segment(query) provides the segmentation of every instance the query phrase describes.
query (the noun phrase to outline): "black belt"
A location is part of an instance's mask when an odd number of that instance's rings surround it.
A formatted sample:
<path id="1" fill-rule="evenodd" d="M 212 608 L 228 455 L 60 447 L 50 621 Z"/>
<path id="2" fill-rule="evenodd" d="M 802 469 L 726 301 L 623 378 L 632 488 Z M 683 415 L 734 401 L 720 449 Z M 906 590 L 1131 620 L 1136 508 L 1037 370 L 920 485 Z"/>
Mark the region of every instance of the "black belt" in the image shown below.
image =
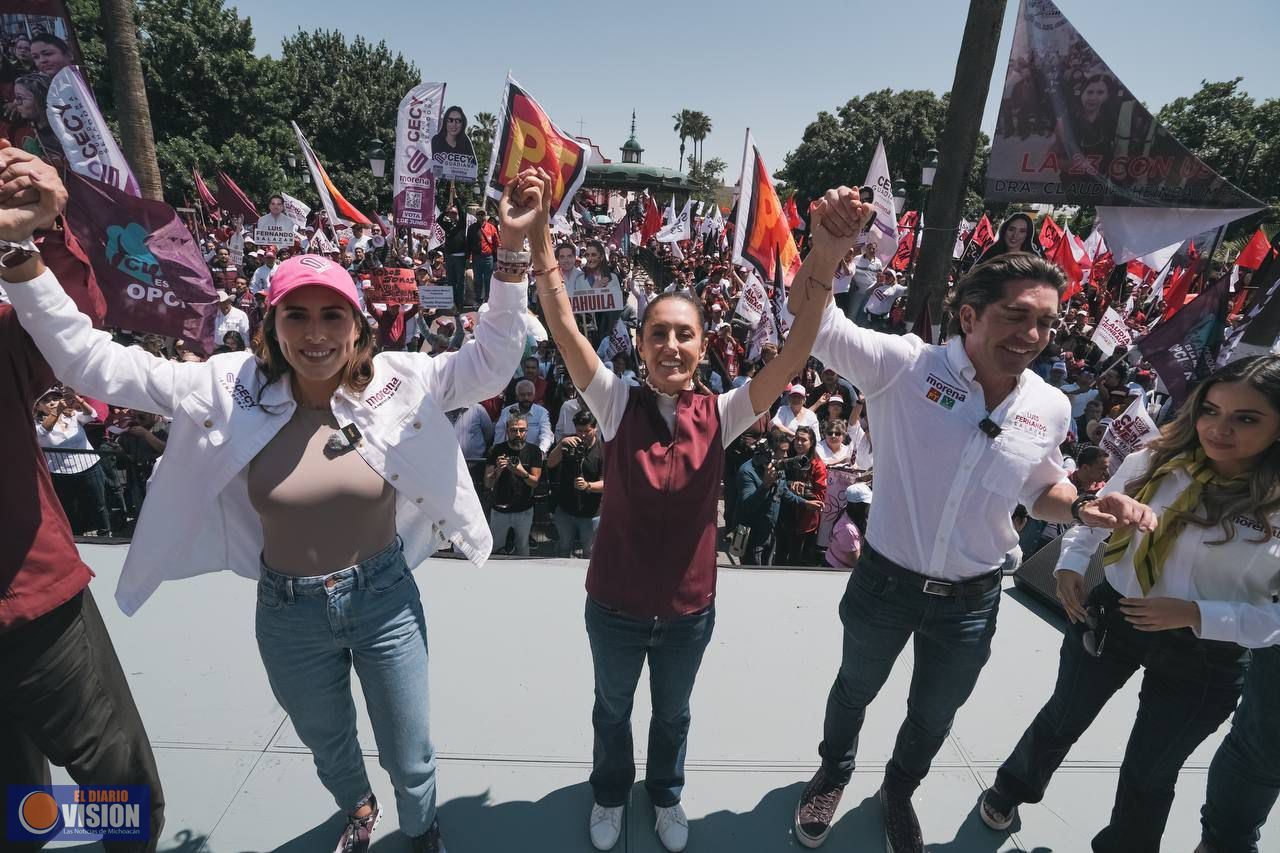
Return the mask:
<path id="1" fill-rule="evenodd" d="M 990 573 L 970 580 L 950 582 L 938 580 L 907 569 L 887 558 L 864 541 L 862 558 L 858 563 L 859 568 L 869 556 L 873 562 L 867 567 L 872 571 L 878 571 L 925 593 L 942 597 L 961 597 L 986 594 L 1002 583 L 1002 571 L 998 567 Z"/>

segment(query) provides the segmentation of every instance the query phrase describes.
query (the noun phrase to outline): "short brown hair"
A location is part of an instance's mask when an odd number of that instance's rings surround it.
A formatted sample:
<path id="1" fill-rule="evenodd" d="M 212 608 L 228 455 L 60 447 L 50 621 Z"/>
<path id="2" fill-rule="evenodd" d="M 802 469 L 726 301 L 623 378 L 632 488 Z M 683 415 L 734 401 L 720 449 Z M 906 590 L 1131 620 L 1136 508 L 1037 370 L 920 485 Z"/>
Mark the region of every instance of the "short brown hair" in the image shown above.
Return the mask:
<path id="1" fill-rule="evenodd" d="M 1016 280 L 1030 280 L 1054 287 L 1060 298 L 1067 284 L 1066 276 L 1059 267 L 1031 253 L 1015 252 L 1000 255 L 976 265 L 961 279 L 947 299 L 945 306 L 950 315 L 947 335 L 965 337 L 960 321 L 960 308 L 968 304 L 980 315 L 985 308 L 1005 297 L 1006 283 Z"/>

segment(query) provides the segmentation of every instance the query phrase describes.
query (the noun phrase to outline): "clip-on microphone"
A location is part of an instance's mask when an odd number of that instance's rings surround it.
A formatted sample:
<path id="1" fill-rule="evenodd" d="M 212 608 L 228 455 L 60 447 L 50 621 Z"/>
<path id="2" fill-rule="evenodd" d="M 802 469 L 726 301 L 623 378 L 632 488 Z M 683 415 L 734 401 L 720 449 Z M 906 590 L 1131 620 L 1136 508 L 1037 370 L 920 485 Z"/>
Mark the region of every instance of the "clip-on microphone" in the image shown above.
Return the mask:
<path id="1" fill-rule="evenodd" d="M 1002 432 L 1002 428 L 987 416 L 978 425 L 981 431 L 989 437 L 993 439 L 999 436 Z"/>

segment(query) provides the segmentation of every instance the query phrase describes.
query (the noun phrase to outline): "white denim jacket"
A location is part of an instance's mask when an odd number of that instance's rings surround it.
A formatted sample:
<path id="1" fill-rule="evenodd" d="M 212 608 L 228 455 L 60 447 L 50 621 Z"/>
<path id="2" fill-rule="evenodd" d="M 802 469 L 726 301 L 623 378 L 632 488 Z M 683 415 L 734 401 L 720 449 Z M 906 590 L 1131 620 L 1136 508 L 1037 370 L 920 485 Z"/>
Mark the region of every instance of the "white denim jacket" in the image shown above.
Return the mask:
<path id="1" fill-rule="evenodd" d="M 173 418 L 166 451 L 156 466 L 115 595 L 122 610 L 131 616 L 163 581 L 228 569 L 250 579 L 258 579 L 263 539 L 261 520 L 248 499 L 247 465 L 288 421 L 296 408 L 287 376 L 262 390 L 262 376 L 251 353 L 225 353 L 198 364 L 159 360 L 140 348 L 119 346 L 78 311 L 51 271 L 29 282 L 7 286 L 20 321 L 60 379 L 89 397 Z M 362 436 L 355 449 L 397 491 L 396 522 L 409 566 L 417 567 L 444 538 L 478 567 L 488 559 L 492 544 L 489 530 L 452 426 L 443 412 L 495 396 L 503 390 L 523 353 L 526 288 L 494 280 L 489 305 L 480 313 L 473 341 L 447 355 L 384 352 L 375 357 L 373 380 L 358 397 L 341 387 L 332 397 L 332 409 L 341 427 L 354 424 Z"/>

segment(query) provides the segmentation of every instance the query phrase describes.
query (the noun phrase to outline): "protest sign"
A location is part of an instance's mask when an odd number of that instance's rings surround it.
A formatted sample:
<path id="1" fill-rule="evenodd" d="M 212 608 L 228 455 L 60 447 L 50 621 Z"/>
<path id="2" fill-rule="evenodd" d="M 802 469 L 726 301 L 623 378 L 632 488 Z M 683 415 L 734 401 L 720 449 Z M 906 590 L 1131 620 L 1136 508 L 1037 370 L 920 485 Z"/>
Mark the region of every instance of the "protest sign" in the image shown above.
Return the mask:
<path id="1" fill-rule="evenodd" d="M 1104 358 L 1109 358 L 1118 346 L 1131 347 L 1133 342 L 1132 335 L 1125 322 L 1123 317 L 1113 308 L 1108 307 L 1100 319 L 1092 337 L 1093 342 L 1102 352 Z"/>
<path id="2" fill-rule="evenodd" d="M 295 229 L 291 226 L 287 228 L 272 224 L 265 224 L 260 220 L 254 231 L 253 241 L 260 247 L 264 246 L 287 247 L 292 246 L 295 240 Z"/>
<path id="3" fill-rule="evenodd" d="M 1100 447 L 1108 453 L 1110 473 L 1114 474 L 1127 455 L 1143 447 L 1159 435 L 1159 430 L 1145 409 L 1143 397 L 1134 399 L 1125 411 L 1109 425 L 1100 443 Z"/>
<path id="4" fill-rule="evenodd" d="M 673 242 L 691 239 L 692 232 L 691 227 L 691 207 L 692 201 L 690 198 L 686 203 L 680 213 L 669 223 L 660 230 L 655 238 L 660 242 Z"/>
<path id="5" fill-rule="evenodd" d="M 486 195 L 496 201 L 501 198 L 504 187 L 513 182 L 523 169 L 542 167 L 552 176 L 551 207 L 553 214 L 568 217 L 572 199 L 584 180 L 591 153 L 589 149 L 558 128 L 533 97 L 508 75 L 501 104 L 497 134 L 494 141 L 486 184 Z"/>
<path id="6" fill-rule="evenodd" d="M 431 141 L 433 169 L 437 179 L 473 183 L 477 180 L 478 166 L 472 142 L 467 133 L 467 117 L 460 107 L 453 105 L 446 110 Z"/>
<path id="7" fill-rule="evenodd" d="M 303 227 L 306 223 L 311 212 L 311 208 L 300 200 L 293 197 L 284 192 L 280 194 L 284 202 L 284 212 L 294 223 L 295 229 Z"/>
<path id="8" fill-rule="evenodd" d="M 800 266 L 799 251 L 768 170 L 753 140 L 750 129 L 746 130 L 743 159 L 740 177 L 740 193 L 734 225 L 734 242 L 732 258 L 735 263 L 746 263 L 755 267 L 762 279 L 773 281 L 780 266 L 783 281 L 788 283 Z"/>
<path id="9" fill-rule="evenodd" d="M 367 298 L 370 301 L 384 303 L 417 304 L 419 300 L 419 294 L 414 273 L 410 270 L 395 268 L 384 268 L 370 272 L 369 279 L 371 291 Z"/>
<path id="10" fill-rule="evenodd" d="M 398 110 L 393 178 L 393 209 L 397 224 L 401 226 L 430 226 L 435 220 L 435 192 L 436 178 L 433 166 L 432 137 L 436 134 L 445 88 L 444 83 L 421 83 L 410 90 L 401 101 Z"/>
<path id="11" fill-rule="evenodd" d="M 736 307 L 735 314 L 743 319 L 749 326 L 754 327 L 759 323 L 769 301 L 768 295 L 763 285 L 754 273 L 749 273 Z"/>
<path id="12" fill-rule="evenodd" d="M 818 547 L 827 547 L 835 524 L 845 512 L 846 503 L 845 496 L 848 487 L 854 484 L 863 473 L 850 466 L 842 465 L 827 466 L 827 489 L 821 514 L 817 540 Z"/>
<path id="13" fill-rule="evenodd" d="M 571 304 L 575 314 L 621 311 L 625 305 L 620 286 L 612 276 L 604 287 L 580 287 L 572 291 L 569 295 Z"/>
<path id="14" fill-rule="evenodd" d="M 69 65 L 60 70 L 49 83 L 45 109 L 49 125 L 60 142 L 69 167 L 78 174 L 106 183 L 136 197 L 141 195 L 140 186 L 107 126 L 88 85 L 75 66 Z"/>
<path id="15" fill-rule="evenodd" d="M 421 285 L 417 287 L 419 304 L 425 309 L 449 309 L 454 307 L 453 288 L 447 285 Z"/>
<path id="16" fill-rule="evenodd" d="M 609 336 L 603 340 L 597 350 L 597 354 L 605 364 L 610 364 L 617 355 L 628 355 L 632 350 L 632 342 L 629 330 L 623 321 L 619 318 Z"/>

